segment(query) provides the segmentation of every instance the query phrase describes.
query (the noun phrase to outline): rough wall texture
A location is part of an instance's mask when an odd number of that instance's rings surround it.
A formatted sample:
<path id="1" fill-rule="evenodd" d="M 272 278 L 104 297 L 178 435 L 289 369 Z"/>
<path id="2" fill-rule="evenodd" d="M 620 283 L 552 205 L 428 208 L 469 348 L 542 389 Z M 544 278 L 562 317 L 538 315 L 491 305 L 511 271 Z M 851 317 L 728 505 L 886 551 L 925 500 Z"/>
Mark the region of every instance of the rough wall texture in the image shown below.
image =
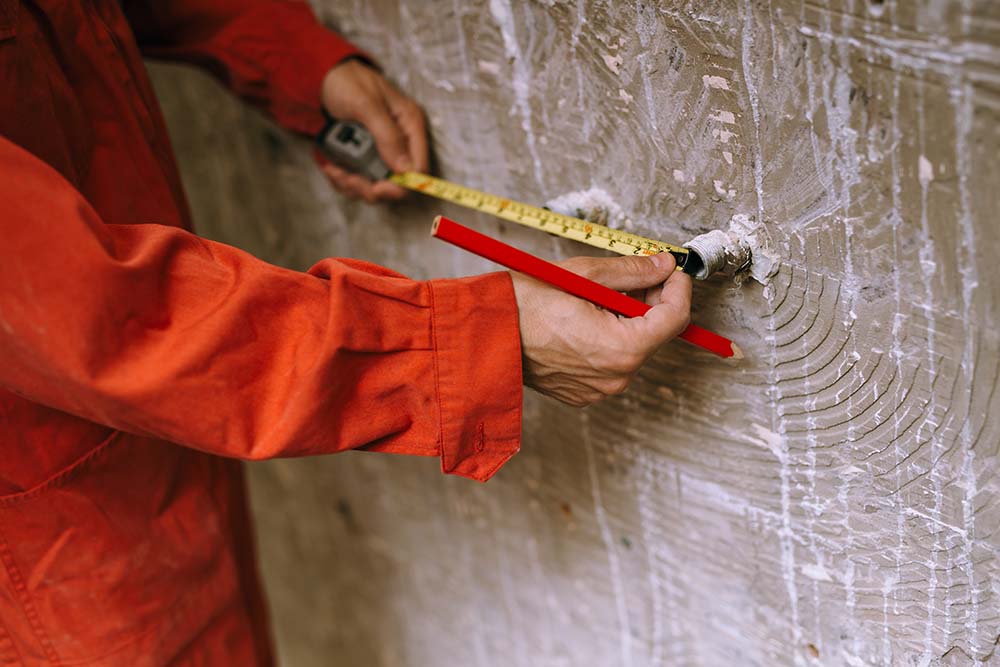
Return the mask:
<path id="1" fill-rule="evenodd" d="M 737 339 L 749 360 L 728 365 L 677 343 L 661 351 L 624 397 L 581 412 L 529 395 L 523 452 L 488 485 L 440 477 L 435 461 L 352 453 L 319 461 L 281 461 L 253 467 L 264 564 L 285 665 L 553 665 L 1000 665 L 994 650 L 1000 630 L 998 422 L 1000 197 L 1000 6 L 988 0 L 715 0 L 700 2 L 369 1 L 320 3 L 321 16 L 376 55 L 387 73 L 425 105 L 431 121 L 438 169 L 445 177 L 531 202 L 594 185 L 613 193 L 639 233 L 675 242 L 725 224 L 737 212 L 763 219 L 783 258 L 769 285 L 699 285 L 695 320 Z M 202 76 L 163 66 L 155 71 L 201 229 L 279 263 L 302 268 L 326 254 L 365 257 L 421 277 L 474 273 L 488 265 L 425 238 L 432 215 L 442 211 L 552 258 L 585 251 L 581 248 L 424 200 L 376 210 L 340 201 L 314 172 L 304 147 L 226 97 Z"/>

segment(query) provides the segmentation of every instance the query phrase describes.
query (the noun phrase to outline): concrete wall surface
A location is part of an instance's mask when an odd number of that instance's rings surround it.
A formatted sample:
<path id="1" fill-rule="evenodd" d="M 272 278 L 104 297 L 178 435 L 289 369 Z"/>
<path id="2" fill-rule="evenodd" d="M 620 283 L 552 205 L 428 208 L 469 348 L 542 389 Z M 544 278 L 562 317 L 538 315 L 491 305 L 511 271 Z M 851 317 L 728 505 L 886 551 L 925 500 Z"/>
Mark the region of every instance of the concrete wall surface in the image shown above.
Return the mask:
<path id="1" fill-rule="evenodd" d="M 766 283 L 713 281 L 697 286 L 694 321 L 736 339 L 748 359 L 728 364 L 678 342 L 662 349 L 623 396 L 580 412 L 528 392 L 522 452 L 488 485 L 440 476 L 436 460 L 351 453 L 319 460 L 276 461 L 251 468 L 263 560 L 282 658 L 286 666 L 579 666 L 993 665 L 1000 627 L 998 421 L 1000 242 L 1000 3 L 984 0 L 681 0 L 659 2 L 466 0 L 324 2 L 317 12 L 380 60 L 386 74 L 426 106 L 441 176 L 532 203 L 593 186 L 612 194 L 637 233 L 676 242 L 727 224 L 739 212 L 763 221 L 781 266 Z M 551 259 L 587 252 L 579 246 L 420 198 L 377 209 L 340 200 L 312 166 L 307 146 L 233 101 L 206 77 L 171 65 L 153 68 L 201 231 L 279 263 L 303 269 L 327 254 L 366 258 L 422 278 L 472 274 L 493 267 L 427 237 L 431 217 L 440 211 Z"/>

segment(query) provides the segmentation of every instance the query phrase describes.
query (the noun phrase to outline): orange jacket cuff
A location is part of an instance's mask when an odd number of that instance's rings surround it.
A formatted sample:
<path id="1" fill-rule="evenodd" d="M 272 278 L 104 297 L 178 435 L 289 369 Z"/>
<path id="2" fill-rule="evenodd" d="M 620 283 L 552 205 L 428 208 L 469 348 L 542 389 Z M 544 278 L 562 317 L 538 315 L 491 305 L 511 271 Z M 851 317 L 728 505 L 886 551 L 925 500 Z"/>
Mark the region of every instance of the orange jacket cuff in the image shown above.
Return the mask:
<path id="1" fill-rule="evenodd" d="M 440 425 L 439 445 L 443 472 L 485 481 L 519 450 L 521 437 L 522 395 L 521 355 L 517 308 L 510 276 L 506 271 L 467 278 L 431 282 L 433 335 L 436 354 L 435 369 Z"/>

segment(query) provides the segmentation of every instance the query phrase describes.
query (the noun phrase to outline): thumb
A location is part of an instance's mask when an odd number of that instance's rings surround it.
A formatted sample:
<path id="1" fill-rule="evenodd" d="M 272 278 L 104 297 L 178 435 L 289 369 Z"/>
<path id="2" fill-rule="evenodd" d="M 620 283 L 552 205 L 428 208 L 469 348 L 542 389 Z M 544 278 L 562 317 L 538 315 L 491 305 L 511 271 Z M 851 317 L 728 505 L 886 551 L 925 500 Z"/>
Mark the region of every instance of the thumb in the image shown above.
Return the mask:
<path id="1" fill-rule="evenodd" d="M 379 155 L 390 169 L 395 172 L 407 171 L 411 169 L 406 136 L 385 105 L 380 103 L 375 103 L 361 115 L 364 124 L 373 136 Z"/>
<path id="2" fill-rule="evenodd" d="M 664 282 L 674 271 L 676 264 L 673 256 L 668 253 L 660 253 L 652 256 L 631 256 L 608 258 L 574 258 L 564 263 L 566 268 L 613 289 L 620 291 L 626 291 L 647 288 Z"/>

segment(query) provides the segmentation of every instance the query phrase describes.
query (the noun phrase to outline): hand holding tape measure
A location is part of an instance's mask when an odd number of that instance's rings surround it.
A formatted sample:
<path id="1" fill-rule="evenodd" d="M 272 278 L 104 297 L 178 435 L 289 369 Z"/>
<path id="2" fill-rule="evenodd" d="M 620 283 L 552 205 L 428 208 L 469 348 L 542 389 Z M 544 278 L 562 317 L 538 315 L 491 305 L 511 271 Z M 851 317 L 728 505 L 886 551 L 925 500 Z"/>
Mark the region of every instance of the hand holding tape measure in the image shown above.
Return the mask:
<path id="1" fill-rule="evenodd" d="M 393 173 L 380 158 L 371 134 L 359 124 L 331 119 L 316 140 L 324 155 L 336 164 L 374 180 L 388 180 L 405 188 L 503 219 L 624 255 L 654 255 L 665 251 L 674 257 L 677 269 L 693 275 L 698 274 L 703 266 L 700 256 L 687 248 L 665 243 L 469 188 L 441 179 L 414 172 Z M 631 317 L 642 316 L 650 309 L 648 305 L 451 221 L 438 215 L 434 223 L 432 234 L 514 270 L 522 272 L 614 312 Z M 723 357 L 742 357 L 741 351 L 732 341 L 691 324 L 679 337 Z"/>
<path id="2" fill-rule="evenodd" d="M 374 139 L 386 165 L 396 172 L 409 171 L 428 172 L 428 140 L 424 115 L 416 101 L 391 83 L 361 55 L 343 60 L 327 72 L 321 86 L 321 111 L 328 117 L 353 120 L 362 123 Z M 368 203 L 397 200 L 405 196 L 406 190 L 386 180 L 377 180 L 326 161 L 320 167 L 336 190 L 348 197 L 365 199 Z"/>

